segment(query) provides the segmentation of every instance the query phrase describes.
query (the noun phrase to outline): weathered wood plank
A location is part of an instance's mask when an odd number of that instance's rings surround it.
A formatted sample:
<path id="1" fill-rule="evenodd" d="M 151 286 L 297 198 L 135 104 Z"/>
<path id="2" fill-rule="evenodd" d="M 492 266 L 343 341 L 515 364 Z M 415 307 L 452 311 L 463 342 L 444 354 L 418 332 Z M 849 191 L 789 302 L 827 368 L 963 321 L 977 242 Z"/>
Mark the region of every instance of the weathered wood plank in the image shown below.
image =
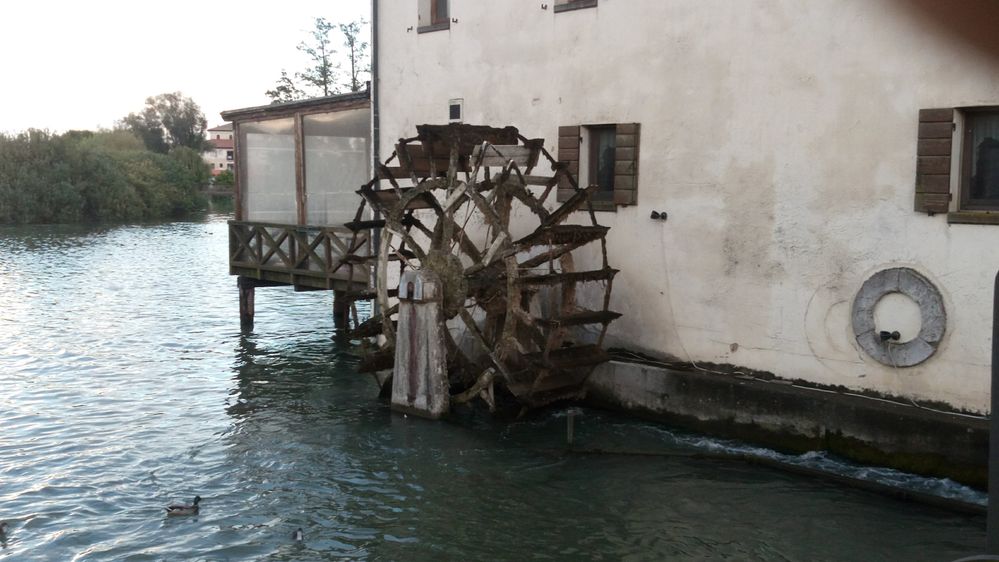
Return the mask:
<path id="1" fill-rule="evenodd" d="M 619 270 L 608 268 L 598 270 L 575 272 L 557 273 L 541 275 L 523 276 L 518 279 L 519 285 L 548 285 L 607 280 L 613 278 Z"/>
<path id="2" fill-rule="evenodd" d="M 946 213 L 949 209 L 950 193 L 915 193 L 915 210 L 930 213 Z"/>
<path id="3" fill-rule="evenodd" d="M 920 122 L 918 128 L 918 135 L 919 139 L 948 138 L 952 138 L 953 128 L 952 122 Z"/>
<path id="4" fill-rule="evenodd" d="M 954 109 L 952 108 L 933 108 L 929 109 L 921 109 L 919 112 L 919 122 L 945 122 L 949 123 L 953 121 Z"/>
<path id="5" fill-rule="evenodd" d="M 529 147 L 518 145 L 488 145 L 482 155 L 482 161 L 481 166 L 486 167 L 502 167 L 512 160 L 521 168 L 526 168 L 530 163 L 532 156 L 532 151 Z M 475 147 L 472 157 L 473 162 L 477 162 L 483 147 Z"/>
<path id="6" fill-rule="evenodd" d="M 525 184 L 530 185 L 544 186 L 547 187 L 553 185 L 557 182 L 557 177 L 553 176 L 524 175 Z"/>
<path id="7" fill-rule="evenodd" d="M 952 142 L 951 138 L 943 138 L 941 139 L 919 139 L 917 147 L 917 154 L 920 156 L 950 156 L 952 152 Z"/>
<path id="8" fill-rule="evenodd" d="M 921 156 L 917 158 L 917 173 L 922 174 L 949 174 L 951 161 L 950 156 Z"/>
<path id="9" fill-rule="evenodd" d="M 950 190 L 950 181 L 951 179 L 949 174 L 920 174 L 917 179 L 916 190 L 917 193 L 938 193 L 947 194 Z"/>

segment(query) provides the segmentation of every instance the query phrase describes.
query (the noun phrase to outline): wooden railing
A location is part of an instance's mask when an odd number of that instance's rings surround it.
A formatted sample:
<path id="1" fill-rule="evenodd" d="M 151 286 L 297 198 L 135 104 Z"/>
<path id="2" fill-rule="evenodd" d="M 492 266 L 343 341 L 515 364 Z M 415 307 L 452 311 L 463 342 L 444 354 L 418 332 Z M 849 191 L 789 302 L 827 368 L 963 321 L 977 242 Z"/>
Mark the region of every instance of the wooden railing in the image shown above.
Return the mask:
<path id="1" fill-rule="evenodd" d="M 368 239 L 359 235 L 351 249 L 352 234 L 348 229 L 333 227 L 319 227 L 240 221 L 229 221 L 229 253 L 230 273 L 263 281 L 287 284 L 305 288 L 353 291 L 367 286 L 370 270 L 364 259 L 357 259 L 357 255 L 367 255 Z M 343 257 L 349 254 L 355 255 L 353 260 L 345 261 Z"/>

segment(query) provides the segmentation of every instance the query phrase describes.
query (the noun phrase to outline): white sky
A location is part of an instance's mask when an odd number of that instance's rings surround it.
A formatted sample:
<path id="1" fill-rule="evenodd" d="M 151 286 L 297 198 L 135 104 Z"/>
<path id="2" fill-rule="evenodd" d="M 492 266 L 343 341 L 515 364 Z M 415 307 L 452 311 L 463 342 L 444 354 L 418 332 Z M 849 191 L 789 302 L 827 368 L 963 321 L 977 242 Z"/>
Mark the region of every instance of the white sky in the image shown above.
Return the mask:
<path id="1" fill-rule="evenodd" d="M 270 103 L 264 92 L 274 87 L 283 67 L 291 73 L 304 67 L 306 61 L 295 46 L 306 37 L 317 16 L 338 23 L 370 18 L 370 0 L 295 0 L 280 2 L 242 2 L 231 0 L 173 0 L 169 2 L 90 0 L 25 0 L 6 3 L 0 11 L 0 132 L 18 132 L 30 127 L 57 131 L 109 127 L 129 113 L 141 111 L 146 97 L 179 90 L 199 104 L 211 127 L 221 123 L 220 111 Z M 362 31 L 368 41 L 369 25 Z"/>

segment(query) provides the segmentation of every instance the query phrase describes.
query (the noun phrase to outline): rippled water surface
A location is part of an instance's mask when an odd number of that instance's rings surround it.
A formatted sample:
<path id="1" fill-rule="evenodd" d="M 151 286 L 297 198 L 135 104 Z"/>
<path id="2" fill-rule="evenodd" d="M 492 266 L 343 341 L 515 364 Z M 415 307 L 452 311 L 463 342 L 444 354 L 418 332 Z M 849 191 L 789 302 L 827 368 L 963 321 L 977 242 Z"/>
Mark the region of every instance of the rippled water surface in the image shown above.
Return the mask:
<path id="1" fill-rule="evenodd" d="M 356 357 L 332 338 L 331 295 L 276 288 L 258 290 L 256 331 L 240 335 L 235 280 L 227 275 L 225 219 L 214 217 L 204 222 L 136 226 L 0 228 L 0 519 L 11 523 L 0 549 L 0 560 L 552 560 L 949 560 L 978 552 L 984 544 L 984 518 L 956 515 L 755 466 L 678 457 L 618 457 L 562 454 L 565 420 L 561 412 L 547 412 L 530 420 L 503 424 L 474 414 L 438 423 L 393 415 L 377 397 L 373 381 L 354 372 Z M 697 438 L 587 410 L 576 421 L 577 443 L 595 447 L 628 446 L 674 451 L 697 446 Z M 162 506 L 197 495 L 204 497 L 200 516 L 166 519 Z M 290 534 L 301 526 L 304 543 L 294 544 Z"/>

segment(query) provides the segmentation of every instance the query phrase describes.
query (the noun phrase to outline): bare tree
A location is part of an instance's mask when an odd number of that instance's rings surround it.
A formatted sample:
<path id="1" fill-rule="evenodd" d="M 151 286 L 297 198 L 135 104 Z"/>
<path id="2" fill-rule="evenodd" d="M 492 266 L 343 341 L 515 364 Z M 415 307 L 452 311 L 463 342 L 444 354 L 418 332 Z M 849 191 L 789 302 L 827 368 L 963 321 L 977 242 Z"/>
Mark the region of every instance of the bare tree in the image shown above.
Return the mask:
<path id="1" fill-rule="evenodd" d="M 337 68 L 332 59 L 336 53 L 332 46 L 329 34 L 336 27 L 324 18 L 320 17 L 315 19 L 315 27 L 311 32 L 312 42 L 303 41 L 296 48 L 308 56 L 312 63 L 303 71 L 296 74 L 299 79 L 321 91 L 324 97 L 338 92 L 335 82 L 335 75 Z"/>
<path id="2" fill-rule="evenodd" d="M 363 75 L 370 72 L 370 66 L 368 53 L 369 43 L 361 38 L 361 29 L 368 23 L 362 19 L 345 24 L 334 24 L 321 17 L 315 19 L 314 27 L 310 32 L 310 39 L 299 44 L 296 49 L 308 56 L 309 63 L 305 70 L 295 73 L 292 78 L 284 68 L 274 89 L 264 92 L 274 103 L 292 101 L 317 96 L 326 96 L 339 93 L 345 88 L 353 92 L 359 91 L 363 83 Z M 336 30 L 343 34 L 343 43 L 350 69 L 344 83 L 340 83 L 341 66 L 337 59 L 337 54 L 329 34 Z"/>
<path id="3" fill-rule="evenodd" d="M 363 20 L 338 25 L 344 38 L 344 46 L 348 51 L 350 67 L 349 83 L 345 85 L 353 92 L 361 90 L 360 74 L 370 73 L 370 64 L 368 60 L 367 52 L 369 43 L 360 39 L 361 26 L 368 24 Z"/>

